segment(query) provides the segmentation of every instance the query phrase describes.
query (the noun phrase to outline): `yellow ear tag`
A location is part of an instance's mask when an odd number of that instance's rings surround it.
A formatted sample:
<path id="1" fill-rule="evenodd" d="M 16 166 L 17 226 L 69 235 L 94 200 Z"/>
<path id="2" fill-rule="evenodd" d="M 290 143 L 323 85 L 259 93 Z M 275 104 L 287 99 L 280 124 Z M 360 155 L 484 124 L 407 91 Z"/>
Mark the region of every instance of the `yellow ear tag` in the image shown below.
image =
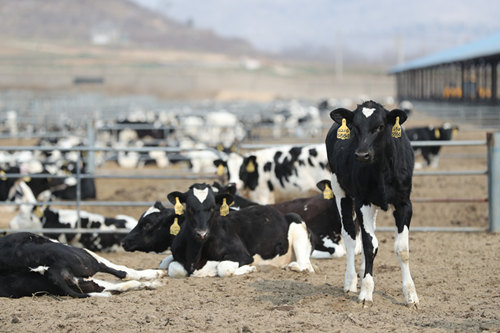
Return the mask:
<path id="1" fill-rule="evenodd" d="M 224 150 L 224 146 L 222 144 L 218 144 L 217 146 L 217 150 L 219 151 L 223 151 Z"/>
<path id="2" fill-rule="evenodd" d="M 346 124 L 346 120 L 344 117 L 342 120 L 342 124 L 337 130 L 337 137 L 338 139 L 345 140 L 350 138 L 350 131 Z"/>
<path id="3" fill-rule="evenodd" d="M 227 205 L 226 198 L 223 198 L 223 202 L 220 208 L 220 216 L 227 216 L 229 213 L 229 206 Z"/>
<path id="4" fill-rule="evenodd" d="M 224 175 L 225 167 L 221 164 L 219 164 L 217 168 L 217 174 L 218 176 L 222 176 Z"/>
<path id="5" fill-rule="evenodd" d="M 179 218 L 175 217 L 174 222 L 171 226 L 170 229 L 170 234 L 175 236 L 176 235 L 179 233 L 180 229 L 180 227 L 178 223 L 178 219 Z"/>
<path id="6" fill-rule="evenodd" d="M 3 170 L 1 171 L 0 172 L 1 177 L 2 175 L 1 179 L 2 181 L 6 181 L 7 179 L 7 177 L 5 177 L 5 172 Z"/>
<path id="7" fill-rule="evenodd" d="M 401 136 L 401 127 L 399 123 L 399 117 L 396 117 L 396 121 L 392 129 L 392 137 L 396 138 L 400 138 Z"/>
<path id="8" fill-rule="evenodd" d="M 174 206 L 174 210 L 176 215 L 182 215 L 184 211 L 183 210 L 183 206 L 180 202 L 178 197 L 175 198 L 176 202 Z"/>
<path id="9" fill-rule="evenodd" d="M 37 206 L 35 209 L 35 210 L 34 214 L 39 218 L 40 218 L 44 215 L 42 210 L 40 206 Z"/>
<path id="10" fill-rule="evenodd" d="M 249 173 L 251 173 L 255 172 L 255 165 L 252 160 L 250 160 L 246 167 L 246 171 Z"/>
<path id="11" fill-rule="evenodd" d="M 327 200 L 333 199 L 334 197 L 333 191 L 331 189 L 328 185 L 329 184 L 325 184 L 325 187 L 323 191 L 323 198 Z"/>
<path id="12" fill-rule="evenodd" d="M 27 183 L 31 181 L 31 177 L 25 177 L 23 178 L 24 182 L 26 182 Z"/>
<path id="13" fill-rule="evenodd" d="M 438 139 L 440 138 L 440 133 L 439 128 L 435 128 L 434 133 L 435 138 Z"/>
<path id="14" fill-rule="evenodd" d="M 452 131 L 452 136 L 456 136 L 458 131 L 458 129 L 457 128 L 453 128 Z"/>

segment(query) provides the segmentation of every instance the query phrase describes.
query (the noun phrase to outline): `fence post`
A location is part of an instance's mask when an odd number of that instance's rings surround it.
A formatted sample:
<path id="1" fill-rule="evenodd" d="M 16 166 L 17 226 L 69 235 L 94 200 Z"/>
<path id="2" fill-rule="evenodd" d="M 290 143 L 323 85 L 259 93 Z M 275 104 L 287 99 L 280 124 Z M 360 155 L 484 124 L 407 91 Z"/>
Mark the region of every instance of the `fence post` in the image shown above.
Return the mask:
<path id="1" fill-rule="evenodd" d="M 500 132 L 487 133 L 488 159 L 488 186 L 489 208 L 489 232 L 500 232 Z"/>
<path id="2" fill-rule="evenodd" d="M 88 120 L 87 125 L 87 146 L 91 148 L 95 148 L 95 142 L 96 138 L 95 129 L 95 124 L 93 120 Z M 86 172 L 92 174 L 94 173 L 96 168 L 95 163 L 95 156 L 96 152 L 93 150 L 88 150 L 86 153 L 87 158 L 86 161 Z"/>

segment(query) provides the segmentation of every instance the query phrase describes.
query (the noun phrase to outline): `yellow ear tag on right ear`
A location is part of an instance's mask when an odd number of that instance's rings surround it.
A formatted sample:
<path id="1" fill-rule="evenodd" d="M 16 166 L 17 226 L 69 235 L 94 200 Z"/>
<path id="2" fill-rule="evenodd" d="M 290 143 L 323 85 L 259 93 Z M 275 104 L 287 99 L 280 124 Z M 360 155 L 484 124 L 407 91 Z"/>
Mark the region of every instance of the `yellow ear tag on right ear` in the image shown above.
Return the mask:
<path id="1" fill-rule="evenodd" d="M 255 172 L 255 165 L 252 160 L 250 160 L 246 167 L 246 171 L 249 173 L 251 173 Z"/>
<path id="2" fill-rule="evenodd" d="M 7 177 L 5 177 L 5 171 L 1 170 L 3 171 L 0 171 L 0 175 L 2 176 L 1 179 L 2 181 L 6 181 L 7 179 Z"/>
<path id="3" fill-rule="evenodd" d="M 436 139 L 440 139 L 440 132 L 439 128 L 435 128 L 434 133 L 434 135 Z"/>
<path id="4" fill-rule="evenodd" d="M 28 183 L 29 182 L 31 181 L 31 177 L 26 176 L 26 177 L 23 178 L 24 182 Z"/>
<path id="5" fill-rule="evenodd" d="M 396 121 L 392 129 L 392 137 L 396 138 L 400 138 L 401 136 L 401 127 L 399 123 L 399 117 L 396 117 Z"/>
<path id="6" fill-rule="evenodd" d="M 178 197 L 175 198 L 176 202 L 174 206 L 174 210 L 176 215 L 182 215 L 183 213 L 183 206 L 180 202 Z"/>
<path id="7" fill-rule="evenodd" d="M 325 187 L 323 191 L 323 198 L 327 200 L 333 199 L 334 197 L 333 191 L 331 189 L 328 185 L 329 184 L 325 184 Z"/>
<path id="8" fill-rule="evenodd" d="M 35 209 L 35 213 L 34 211 L 35 216 L 39 217 L 37 218 L 42 218 L 44 214 L 40 206 L 37 206 Z"/>
<path id="9" fill-rule="evenodd" d="M 227 216 L 229 213 L 229 206 L 227 205 L 226 198 L 223 198 L 223 202 L 220 208 L 220 216 Z"/>
<path id="10" fill-rule="evenodd" d="M 175 236 L 176 235 L 179 233 L 180 229 L 180 227 L 178 223 L 178 219 L 179 218 L 175 217 L 174 222 L 171 226 L 170 229 L 170 234 Z"/>
<path id="11" fill-rule="evenodd" d="M 342 124 L 337 130 L 337 137 L 338 139 L 345 140 L 350 138 L 350 131 L 346 124 L 346 120 L 344 117 L 342 120 Z"/>
<path id="12" fill-rule="evenodd" d="M 222 176 L 224 175 L 225 167 L 221 164 L 219 164 L 217 168 L 217 174 L 218 176 Z"/>

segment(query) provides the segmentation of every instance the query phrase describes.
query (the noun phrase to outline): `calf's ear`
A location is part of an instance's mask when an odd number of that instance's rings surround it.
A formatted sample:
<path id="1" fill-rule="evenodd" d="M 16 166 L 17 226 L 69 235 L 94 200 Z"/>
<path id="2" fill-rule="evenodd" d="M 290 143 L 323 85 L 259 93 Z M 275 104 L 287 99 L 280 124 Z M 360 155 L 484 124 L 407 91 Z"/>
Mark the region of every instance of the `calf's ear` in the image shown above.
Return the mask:
<path id="1" fill-rule="evenodd" d="M 228 183 L 226 186 L 221 189 L 221 192 L 227 193 L 233 195 L 237 194 L 236 193 L 236 187 L 235 183 Z"/>
<path id="2" fill-rule="evenodd" d="M 393 125 L 396 123 L 396 118 L 399 117 L 399 123 L 400 125 L 404 123 L 407 119 L 407 114 L 403 111 L 399 109 L 395 109 L 387 113 L 386 120 L 387 118 L 387 123 Z"/>
<path id="3" fill-rule="evenodd" d="M 167 199 L 170 200 L 168 201 L 174 205 L 176 204 L 176 198 L 178 198 L 181 203 L 185 203 L 186 195 L 187 194 L 177 191 L 173 191 L 167 195 Z"/>
<path id="4" fill-rule="evenodd" d="M 317 188 L 321 191 L 324 191 L 326 186 L 324 185 L 327 185 L 330 189 L 331 187 L 331 181 L 326 179 L 324 179 L 322 180 L 316 184 Z"/>
<path id="5" fill-rule="evenodd" d="M 338 108 L 330 112 L 330 116 L 332 120 L 334 120 L 337 124 L 342 125 L 342 119 L 346 119 L 346 121 L 348 124 L 352 121 L 354 113 L 351 111 L 347 109 L 343 108 Z"/>
<path id="6" fill-rule="evenodd" d="M 231 205 L 232 204 L 234 200 L 233 195 L 230 195 L 232 194 L 225 192 L 227 193 L 220 193 L 216 194 L 215 199 L 216 203 L 219 205 L 221 205 L 224 201 L 224 199 L 226 199 L 226 203 L 227 205 Z"/>

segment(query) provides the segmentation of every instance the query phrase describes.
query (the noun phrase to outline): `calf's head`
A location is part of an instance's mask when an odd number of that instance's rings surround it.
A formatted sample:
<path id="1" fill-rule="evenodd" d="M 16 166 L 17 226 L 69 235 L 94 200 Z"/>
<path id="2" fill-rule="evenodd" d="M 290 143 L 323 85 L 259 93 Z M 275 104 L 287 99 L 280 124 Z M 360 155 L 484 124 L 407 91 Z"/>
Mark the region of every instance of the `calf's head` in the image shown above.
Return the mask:
<path id="1" fill-rule="evenodd" d="M 183 214 L 185 215 L 184 225 L 190 230 L 197 241 L 204 242 L 209 237 L 211 228 L 219 213 L 218 209 L 221 209 L 221 215 L 225 214 L 228 207 L 232 202 L 232 196 L 227 193 L 214 193 L 210 185 L 204 184 L 195 184 L 190 187 L 188 191 L 183 193 L 178 191 L 172 192 L 167 196 L 169 201 L 173 204 L 175 209 L 182 209 L 178 206 L 184 204 L 185 208 Z"/>
<path id="2" fill-rule="evenodd" d="M 153 251 L 158 253 L 166 250 L 171 246 L 176 233 L 172 227 L 175 223 L 175 219 L 177 218 L 177 223 L 181 224 L 184 218 L 175 214 L 174 209 L 164 207 L 161 202 L 157 201 L 147 211 L 142 214 L 136 226 L 123 238 L 122 243 L 123 248 L 127 251 L 141 251 L 148 252 Z"/>
<path id="3" fill-rule="evenodd" d="M 359 105 L 353 111 L 343 108 L 339 108 L 331 111 L 330 116 L 340 126 L 337 132 L 337 137 L 342 140 L 353 140 L 355 148 L 354 153 L 357 160 L 362 163 L 370 163 L 374 162 L 387 144 L 389 140 L 395 139 L 399 139 L 401 135 L 401 126 L 407 118 L 406 113 L 401 110 L 397 109 L 390 111 L 386 110 L 383 106 L 373 101 L 369 101 Z M 343 136 L 339 135 L 339 132 L 343 132 Z"/>

